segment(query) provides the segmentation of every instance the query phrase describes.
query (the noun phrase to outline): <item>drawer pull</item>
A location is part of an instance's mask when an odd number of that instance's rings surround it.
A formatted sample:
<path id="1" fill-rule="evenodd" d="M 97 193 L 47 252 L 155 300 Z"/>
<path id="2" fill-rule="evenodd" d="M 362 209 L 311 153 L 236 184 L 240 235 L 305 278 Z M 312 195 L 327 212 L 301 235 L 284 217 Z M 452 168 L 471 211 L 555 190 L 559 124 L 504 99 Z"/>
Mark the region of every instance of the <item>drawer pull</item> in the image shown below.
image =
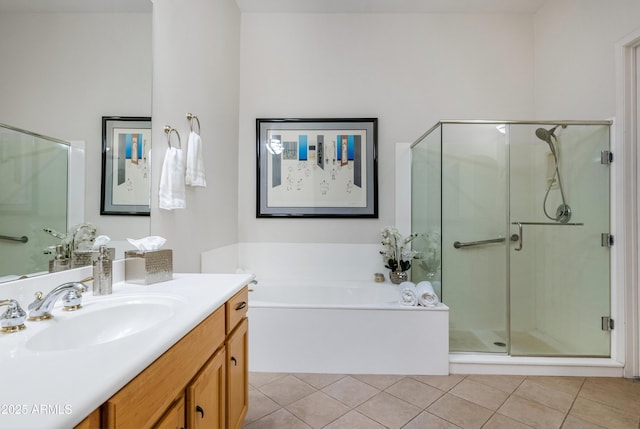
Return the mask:
<path id="1" fill-rule="evenodd" d="M 235 310 L 238 311 L 244 309 L 247 305 L 248 304 L 244 301 L 242 302 L 237 306 Z"/>
<path id="2" fill-rule="evenodd" d="M 201 417 L 204 418 L 204 411 L 202 407 L 198 405 L 196 407 L 196 411 L 197 413 L 201 413 Z"/>
<path id="3" fill-rule="evenodd" d="M 233 362 L 234 366 L 237 366 L 237 359 L 235 357 L 231 357 L 231 361 Z"/>

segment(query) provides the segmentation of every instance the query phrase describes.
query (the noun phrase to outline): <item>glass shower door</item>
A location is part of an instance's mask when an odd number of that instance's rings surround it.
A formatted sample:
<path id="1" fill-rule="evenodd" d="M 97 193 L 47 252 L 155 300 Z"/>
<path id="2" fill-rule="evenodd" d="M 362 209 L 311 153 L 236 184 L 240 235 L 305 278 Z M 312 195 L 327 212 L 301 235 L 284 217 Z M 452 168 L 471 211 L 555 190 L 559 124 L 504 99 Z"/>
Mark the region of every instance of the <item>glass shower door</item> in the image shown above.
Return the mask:
<path id="1" fill-rule="evenodd" d="M 510 243 L 508 272 L 509 282 L 510 355 L 563 356 L 610 356 L 610 333 L 602 328 L 602 317 L 610 316 L 610 250 L 601 234 L 609 232 L 609 186 L 610 166 L 602 161 L 601 151 L 609 151 L 609 127 L 602 125 L 573 125 L 554 127 L 547 125 L 518 124 L 509 126 L 509 212 L 510 234 L 518 234 L 518 241 Z"/>
<path id="2" fill-rule="evenodd" d="M 507 349 L 507 233 L 507 175 L 506 136 L 493 124 L 452 124 L 443 125 L 442 135 L 442 300 L 450 309 L 450 351 L 459 352 L 505 353 Z"/>

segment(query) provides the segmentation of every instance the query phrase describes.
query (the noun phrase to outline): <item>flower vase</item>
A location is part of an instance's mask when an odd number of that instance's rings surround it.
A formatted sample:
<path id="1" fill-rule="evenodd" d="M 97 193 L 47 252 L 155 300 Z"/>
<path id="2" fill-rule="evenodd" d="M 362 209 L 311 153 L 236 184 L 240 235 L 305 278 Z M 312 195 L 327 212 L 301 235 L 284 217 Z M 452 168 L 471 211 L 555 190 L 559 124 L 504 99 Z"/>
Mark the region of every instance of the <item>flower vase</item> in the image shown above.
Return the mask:
<path id="1" fill-rule="evenodd" d="M 403 282 L 408 280 L 408 276 L 406 271 L 390 271 L 389 276 L 390 279 L 393 284 L 399 284 Z"/>

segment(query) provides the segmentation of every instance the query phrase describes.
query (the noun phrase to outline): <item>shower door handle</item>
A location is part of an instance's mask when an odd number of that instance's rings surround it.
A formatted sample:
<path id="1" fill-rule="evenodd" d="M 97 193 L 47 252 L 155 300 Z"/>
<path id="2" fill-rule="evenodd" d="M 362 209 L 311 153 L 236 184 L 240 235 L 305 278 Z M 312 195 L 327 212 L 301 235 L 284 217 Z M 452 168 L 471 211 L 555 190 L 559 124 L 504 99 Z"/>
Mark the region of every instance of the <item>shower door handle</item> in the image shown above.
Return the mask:
<path id="1" fill-rule="evenodd" d="M 518 227 L 518 237 L 517 239 L 518 243 L 514 250 L 517 251 L 521 251 L 523 247 L 523 227 L 522 223 L 516 223 Z"/>

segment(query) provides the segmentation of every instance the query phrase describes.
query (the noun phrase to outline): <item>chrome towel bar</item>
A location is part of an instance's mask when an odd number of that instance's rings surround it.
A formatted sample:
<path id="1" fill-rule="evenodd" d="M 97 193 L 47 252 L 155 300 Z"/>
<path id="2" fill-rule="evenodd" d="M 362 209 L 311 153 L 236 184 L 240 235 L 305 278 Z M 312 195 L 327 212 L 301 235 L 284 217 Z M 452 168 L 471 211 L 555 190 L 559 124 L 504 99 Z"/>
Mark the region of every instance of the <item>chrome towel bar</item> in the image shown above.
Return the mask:
<path id="1" fill-rule="evenodd" d="M 513 234 L 518 236 L 517 240 L 518 244 L 514 250 L 517 251 L 521 251 L 523 247 L 523 225 L 542 226 L 583 226 L 585 223 L 569 223 L 547 222 L 512 222 L 512 225 L 518 225 L 518 234 Z"/>

